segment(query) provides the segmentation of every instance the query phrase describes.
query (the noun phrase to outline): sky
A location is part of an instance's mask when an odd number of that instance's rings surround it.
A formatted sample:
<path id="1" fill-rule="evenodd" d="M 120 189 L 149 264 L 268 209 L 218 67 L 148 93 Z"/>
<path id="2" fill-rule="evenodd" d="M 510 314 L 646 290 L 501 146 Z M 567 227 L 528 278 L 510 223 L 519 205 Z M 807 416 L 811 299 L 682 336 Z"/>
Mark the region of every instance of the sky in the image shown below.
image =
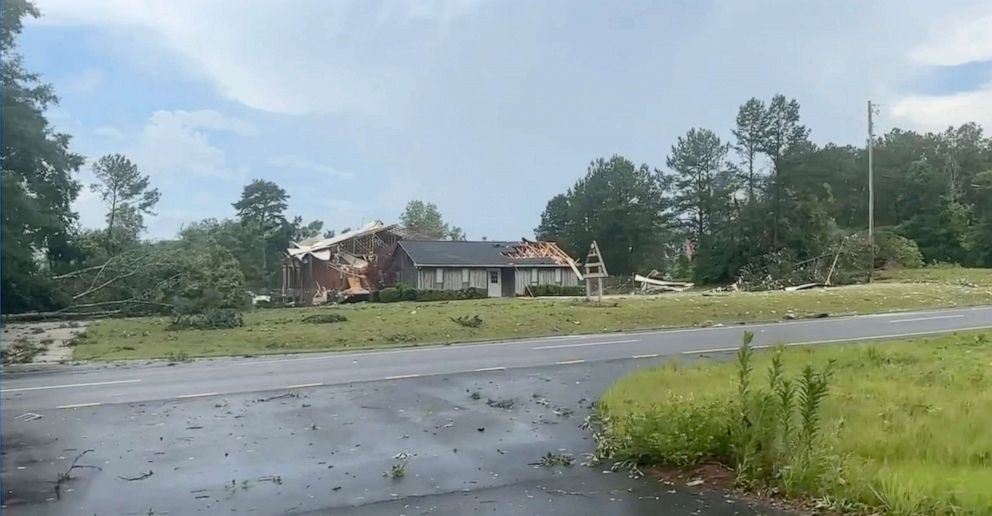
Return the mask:
<path id="1" fill-rule="evenodd" d="M 148 238 L 171 238 L 183 224 L 209 217 L 229 217 L 244 185 L 257 178 L 275 181 L 290 194 L 288 215 L 321 220 L 338 231 L 377 219 L 394 223 L 411 198 L 436 203 L 447 221 L 463 228 L 470 239 L 514 239 L 531 236 L 548 199 L 569 189 L 595 159 L 617 154 L 661 169 L 675 139 L 692 127 L 709 127 L 728 139 L 738 106 L 751 97 L 770 99 L 776 92 L 797 99 L 814 142 L 864 145 L 868 98 L 879 104 L 878 132 L 897 127 L 934 132 L 972 120 L 992 129 L 992 3 L 986 1 L 789 0 L 596 2 L 584 0 L 353 0 L 274 2 L 267 0 L 34 0 L 43 16 L 27 23 L 19 42 L 27 66 L 53 85 L 62 102 L 48 113 L 57 130 L 73 135 L 72 149 L 92 161 L 106 153 L 122 153 L 132 158 L 163 194 L 155 216 L 146 217 Z M 103 227 L 105 208 L 95 194 L 85 188 L 74 205 L 84 227 Z M 85 186 L 92 182 L 89 161 L 78 176 Z"/>

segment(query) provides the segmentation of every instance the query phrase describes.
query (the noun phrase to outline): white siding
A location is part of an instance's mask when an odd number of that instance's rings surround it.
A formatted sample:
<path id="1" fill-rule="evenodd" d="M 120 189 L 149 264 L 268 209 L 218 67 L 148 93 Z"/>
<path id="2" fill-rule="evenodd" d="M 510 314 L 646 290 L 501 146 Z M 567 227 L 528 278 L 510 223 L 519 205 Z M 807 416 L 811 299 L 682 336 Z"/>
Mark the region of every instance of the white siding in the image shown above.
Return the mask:
<path id="1" fill-rule="evenodd" d="M 466 287 L 466 281 L 469 282 L 467 286 L 486 289 L 488 284 L 486 269 L 464 268 L 423 268 L 418 271 L 417 289 L 449 290 L 459 290 Z M 437 282 L 439 277 L 441 281 Z"/>
<path id="2" fill-rule="evenodd" d="M 515 295 L 528 296 L 527 287 L 533 285 L 553 285 L 576 286 L 580 283 L 574 273 L 569 268 L 555 267 L 531 267 L 527 268 L 517 268 L 515 275 Z"/>

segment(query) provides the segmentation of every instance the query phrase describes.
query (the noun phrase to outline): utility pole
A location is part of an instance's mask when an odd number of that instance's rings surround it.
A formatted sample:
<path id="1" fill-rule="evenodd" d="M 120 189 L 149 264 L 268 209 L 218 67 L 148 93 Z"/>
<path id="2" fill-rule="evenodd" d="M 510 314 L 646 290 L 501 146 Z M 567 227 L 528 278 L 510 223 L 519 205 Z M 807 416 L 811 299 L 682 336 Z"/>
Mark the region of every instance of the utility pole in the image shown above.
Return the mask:
<path id="1" fill-rule="evenodd" d="M 875 255 L 874 222 L 874 197 L 873 164 L 873 114 L 874 108 L 871 100 L 867 100 L 868 129 L 867 153 L 868 161 L 868 193 L 869 197 L 868 204 L 868 237 L 870 249 L 870 259 L 868 275 L 869 284 L 873 279 L 873 275 Z"/>

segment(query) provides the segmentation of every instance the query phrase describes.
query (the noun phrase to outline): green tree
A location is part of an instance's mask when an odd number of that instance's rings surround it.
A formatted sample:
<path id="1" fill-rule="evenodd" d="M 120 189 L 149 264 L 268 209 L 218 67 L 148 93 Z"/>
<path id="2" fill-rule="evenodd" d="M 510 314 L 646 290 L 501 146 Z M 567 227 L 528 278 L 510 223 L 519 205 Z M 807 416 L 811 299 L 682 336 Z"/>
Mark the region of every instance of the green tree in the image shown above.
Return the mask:
<path id="1" fill-rule="evenodd" d="M 406 206 L 400 217 L 401 224 L 407 228 L 427 238 L 436 239 L 464 240 L 464 233 L 460 227 L 451 227 L 444 221 L 440 212 L 435 204 L 418 200 L 411 200 Z"/>
<path id="2" fill-rule="evenodd" d="M 288 206 L 289 197 L 285 190 L 272 181 L 257 179 L 244 187 L 240 200 L 233 204 L 242 225 L 260 237 L 260 245 L 256 251 L 261 260 L 262 278 L 259 287 L 275 287 L 280 265 L 279 257 L 285 252 L 291 239 L 292 228 L 286 219 L 284 213 Z"/>
<path id="3" fill-rule="evenodd" d="M 139 232 L 144 229 L 143 214 L 154 214 L 153 209 L 160 199 L 160 194 L 157 188 L 150 188 L 149 176 L 140 174 L 137 165 L 121 154 L 104 155 L 94 163 L 92 170 L 98 182 L 92 184 L 90 188 L 99 195 L 108 208 L 107 221 L 106 248 L 112 255 L 114 248 L 112 244 L 115 239 L 120 240 L 114 233 L 114 225 L 119 216 L 126 217 L 126 232 L 133 233 L 136 228 Z"/>
<path id="4" fill-rule="evenodd" d="M 44 114 L 58 103 L 50 85 L 41 81 L 40 76 L 24 69 L 21 56 L 16 52 L 16 42 L 25 16 L 38 17 L 38 10 L 26 0 L 6 0 L 0 3 L 2 22 L 0 34 L 0 89 L 2 93 L 0 132 L 2 179 L 2 294 L 0 308 L 4 313 L 51 309 L 65 302 L 64 296 L 54 288 L 42 267 L 45 263 L 37 257 L 47 255 L 50 260 L 61 260 L 76 218 L 70 206 L 80 190 L 73 174 L 83 163 L 83 158 L 69 151 L 70 136 L 53 131 Z"/>
<path id="5" fill-rule="evenodd" d="M 291 241 L 296 242 L 300 242 L 320 235 L 323 227 L 323 222 L 319 220 L 314 220 L 306 224 L 303 223 L 302 217 L 296 216 L 291 223 L 292 231 Z"/>
<path id="6" fill-rule="evenodd" d="M 764 102 L 756 98 L 752 98 L 739 108 L 736 120 L 736 126 L 732 131 L 736 141 L 734 148 L 742 161 L 738 174 L 740 181 L 745 185 L 749 200 L 755 199 L 760 177 L 757 160 L 768 137 L 769 127 L 769 115 L 765 108 Z"/>
<path id="7" fill-rule="evenodd" d="M 772 163 L 772 172 L 771 199 L 773 219 L 772 230 L 772 235 L 773 246 L 778 247 L 782 215 L 782 197 L 784 193 L 784 183 L 788 165 L 795 162 L 789 158 L 796 155 L 792 151 L 798 146 L 806 143 L 809 131 L 804 125 L 800 124 L 799 103 L 793 99 L 788 99 L 780 94 L 776 94 L 768 106 L 766 113 L 767 119 L 767 128 L 764 141 L 760 148 L 768 156 Z"/>
<path id="8" fill-rule="evenodd" d="M 679 137 L 667 159 L 667 165 L 674 173 L 674 205 L 677 211 L 687 217 L 691 236 L 697 244 L 710 231 L 713 220 L 725 212 L 731 195 L 735 189 L 734 179 L 727 165 L 726 158 L 728 148 L 715 133 L 707 129 L 693 129 L 688 131 L 684 137 Z"/>
<path id="9" fill-rule="evenodd" d="M 257 179 L 244 187 L 243 191 L 239 200 L 233 204 L 239 219 L 244 223 L 255 223 L 264 228 L 273 228 L 283 225 L 286 221 L 284 213 L 288 206 L 289 197 L 285 190 L 272 181 Z"/>
<path id="10" fill-rule="evenodd" d="M 538 239 L 556 241 L 575 258 L 583 259 L 592 241 L 596 239 L 610 274 L 619 275 L 665 267 L 670 254 L 668 247 L 672 242 L 674 234 L 674 221 L 668 196 L 671 179 L 645 165 L 636 166 L 630 161 L 618 155 L 607 160 L 599 159 L 591 163 L 585 176 L 564 194 L 558 195 L 550 200 L 541 218 L 542 222 L 535 232 Z"/>

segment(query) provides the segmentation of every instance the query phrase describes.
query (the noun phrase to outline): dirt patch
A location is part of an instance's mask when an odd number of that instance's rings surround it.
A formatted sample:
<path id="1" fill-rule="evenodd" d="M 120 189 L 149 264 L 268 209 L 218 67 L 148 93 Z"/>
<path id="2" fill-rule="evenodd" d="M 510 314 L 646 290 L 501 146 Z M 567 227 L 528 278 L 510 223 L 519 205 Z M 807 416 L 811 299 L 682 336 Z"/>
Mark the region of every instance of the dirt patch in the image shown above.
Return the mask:
<path id="1" fill-rule="evenodd" d="M 655 466 L 644 470 L 646 475 L 672 485 L 684 486 L 701 490 L 733 490 L 735 481 L 735 475 L 733 471 L 718 463 L 705 463 L 697 466 L 682 468 L 671 466 Z"/>
<path id="2" fill-rule="evenodd" d="M 735 473 L 721 463 L 706 463 L 689 467 L 663 466 L 652 466 L 642 470 L 646 476 L 669 486 L 701 492 L 706 491 L 731 492 L 736 497 L 758 506 L 771 507 L 792 514 L 826 516 L 838 516 L 843 513 L 830 511 L 813 501 L 807 500 L 786 499 L 774 492 L 763 492 L 743 491 L 735 486 Z"/>
<path id="3" fill-rule="evenodd" d="M 71 360 L 73 351 L 71 345 L 74 339 L 84 332 L 89 322 L 85 321 L 48 321 L 40 322 L 5 324 L 2 331 L 2 356 L 4 365 L 32 363 L 36 364 L 55 363 L 63 363 Z"/>

